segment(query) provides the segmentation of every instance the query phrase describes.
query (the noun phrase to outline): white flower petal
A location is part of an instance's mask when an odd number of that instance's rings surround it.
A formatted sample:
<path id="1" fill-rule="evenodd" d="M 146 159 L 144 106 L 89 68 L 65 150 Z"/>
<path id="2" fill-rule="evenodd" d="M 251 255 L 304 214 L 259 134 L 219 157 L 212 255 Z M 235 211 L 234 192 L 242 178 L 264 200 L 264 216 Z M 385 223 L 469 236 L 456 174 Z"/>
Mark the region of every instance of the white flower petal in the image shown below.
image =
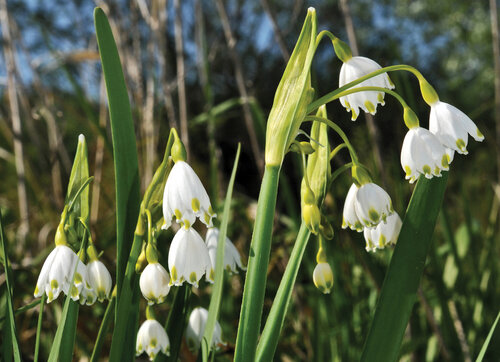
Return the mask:
<path id="1" fill-rule="evenodd" d="M 140 288 L 144 298 L 148 300 L 148 304 L 162 303 L 169 292 L 170 288 L 169 284 L 170 280 L 170 276 L 166 270 L 161 264 L 157 263 L 148 264 L 142 273 L 139 280 Z"/>
<path id="2" fill-rule="evenodd" d="M 226 237 L 225 243 L 224 254 L 224 268 L 233 273 L 238 273 L 237 267 L 243 270 L 247 269 L 243 265 L 239 251 L 236 248 L 229 238 Z M 216 266 L 216 259 L 217 249 L 219 234 L 219 229 L 214 227 L 208 229 L 205 239 L 207 246 L 213 270 L 215 270 Z"/>
<path id="3" fill-rule="evenodd" d="M 141 326 L 137 334 L 136 349 L 136 354 L 137 356 L 146 351 L 151 361 L 160 351 L 169 356 L 170 344 L 167 333 L 160 323 L 153 319 L 147 319 Z"/>
<path id="4" fill-rule="evenodd" d="M 392 202 L 390 197 L 384 189 L 373 183 L 368 183 L 361 186 L 356 193 L 354 205 L 356 213 L 361 223 L 366 227 L 372 227 L 385 220 L 388 215 L 393 212 Z"/>
<path id="5" fill-rule="evenodd" d="M 180 228 L 174 237 L 171 244 L 168 257 L 168 262 L 171 280 L 170 285 L 180 286 L 185 281 L 197 287 L 200 279 L 205 274 L 207 280 L 213 282 L 213 270 L 207 247 L 200 235 L 193 229 Z"/>
<path id="6" fill-rule="evenodd" d="M 356 213 L 355 206 L 354 205 L 358 188 L 355 184 L 352 184 L 347 194 L 346 199 L 344 204 L 342 228 L 347 228 L 348 226 L 351 230 L 355 230 L 359 232 L 363 231 L 363 226 L 358 217 Z"/>
<path id="7" fill-rule="evenodd" d="M 372 228 L 365 228 L 364 236 L 366 243 L 366 251 L 375 251 L 378 249 L 383 249 L 387 245 L 395 245 L 397 241 L 401 228 L 402 222 L 398 214 L 395 212 L 387 217 L 386 222 L 379 223 L 376 227 Z"/>
<path id="8" fill-rule="evenodd" d="M 94 291 L 99 301 L 101 302 L 105 299 L 109 299 L 110 294 L 112 285 L 112 281 L 111 276 L 108 270 L 104 264 L 98 260 L 95 260 L 90 262 L 87 266 L 87 270 L 88 280 L 89 284 Z"/>
<path id="9" fill-rule="evenodd" d="M 188 346 L 191 350 L 196 350 L 199 348 L 205 329 L 206 324 L 208 317 L 208 312 L 205 308 L 197 307 L 191 313 L 189 318 L 188 325 L 186 331 L 186 338 Z M 212 338 L 212 347 L 217 348 L 217 346 L 226 344 L 222 340 L 222 332 L 221 327 L 218 321 L 216 321 Z"/>

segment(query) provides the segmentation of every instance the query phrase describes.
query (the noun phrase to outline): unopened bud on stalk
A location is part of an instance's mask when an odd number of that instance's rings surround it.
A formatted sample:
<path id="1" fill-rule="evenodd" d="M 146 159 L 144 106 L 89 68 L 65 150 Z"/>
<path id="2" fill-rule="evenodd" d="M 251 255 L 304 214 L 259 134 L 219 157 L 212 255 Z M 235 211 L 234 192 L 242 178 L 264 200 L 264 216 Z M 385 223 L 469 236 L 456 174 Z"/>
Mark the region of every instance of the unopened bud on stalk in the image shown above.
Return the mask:
<path id="1" fill-rule="evenodd" d="M 136 273 L 140 273 L 144 269 L 147 264 L 146 253 L 146 247 L 143 243 L 141 252 L 136 263 L 135 268 Z"/>
<path id="2" fill-rule="evenodd" d="M 302 210 L 302 216 L 305 223 L 308 228 L 313 234 L 317 234 L 320 226 L 321 216 L 318 206 L 316 204 L 314 195 L 313 191 L 308 187 L 304 193 L 304 196 Z"/>
<path id="3" fill-rule="evenodd" d="M 314 270 L 313 275 L 313 281 L 316 287 L 324 294 L 329 294 L 333 286 L 333 274 L 332 270 L 330 266 L 327 262 L 322 262 L 317 264 Z"/>
<path id="4" fill-rule="evenodd" d="M 432 105 L 438 101 L 439 101 L 439 98 L 437 93 L 433 87 L 421 76 L 419 78 L 419 83 L 423 99 L 429 106 Z"/>
<path id="5" fill-rule="evenodd" d="M 410 129 L 417 127 L 419 127 L 419 120 L 417 116 L 414 111 L 410 108 L 405 106 L 404 110 L 404 114 L 403 114 L 405 125 Z"/>
<path id="6" fill-rule="evenodd" d="M 313 147 L 310 142 L 307 142 L 303 141 L 301 142 L 296 142 L 292 143 L 290 147 L 290 151 L 294 152 L 301 153 L 308 155 L 313 153 L 316 151 Z"/>
<path id="7" fill-rule="evenodd" d="M 341 40 L 337 38 L 335 38 L 332 42 L 334 49 L 335 53 L 340 60 L 344 63 L 348 61 L 348 60 L 352 58 L 352 52 L 350 48 L 346 43 Z"/>

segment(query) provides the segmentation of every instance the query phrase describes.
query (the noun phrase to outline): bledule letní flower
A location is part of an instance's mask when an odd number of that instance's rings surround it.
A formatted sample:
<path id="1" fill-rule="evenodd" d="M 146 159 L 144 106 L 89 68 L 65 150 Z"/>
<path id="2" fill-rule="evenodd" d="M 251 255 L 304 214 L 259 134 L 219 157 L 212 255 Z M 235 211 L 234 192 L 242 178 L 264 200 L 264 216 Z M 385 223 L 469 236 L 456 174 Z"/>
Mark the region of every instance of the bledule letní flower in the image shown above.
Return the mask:
<path id="1" fill-rule="evenodd" d="M 363 91 L 361 92 L 353 93 L 339 98 L 340 102 L 347 110 L 351 112 L 353 121 L 357 119 L 359 112 L 359 107 L 368 113 L 375 114 L 378 104 L 384 105 L 384 97 L 385 93 L 373 91 Z M 341 67 L 339 81 L 339 88 L 381 68 L 379 64 L 368 58 L 359 56 L 355 56 L 346 60 Z M 351 88 L 364 87 L 370 86 L 392 89 L 395 87 L 386 72 L 366 80 Z"/>
<path id="2" fill-rule="evenodd" d="M 431 107 L 429 123 L 429 129 L 439 140 L 444 146 L 453 150 L 461 154 L 467 154 L 468 135 L 470 135 L 477 141 L 481 142 L 484 138 L 483 134 L 479 130 L 473 121 L 464 113 L 455 107 L 439 100 L 431 104 Z"/>
<path id="3" fill-rule="evenodd" d="M 342 228 L 345 229 L 348 227 L 352 230 L 355 230 L 359 232 L 363 231 L 363 226 L 357 215 L 356 211 L 355 206 L 356 195 L 358 191 L 358 187 L 353 183 L 348 191 L 344 205 L 343 211 L 343 215 Z"/>
<path id="4" fill-rule="evenodd" d="M 334 280 L 333 278 L 333 274 L 332 270 L 330 266 L 327 262 L 319 262 L 316 266 L 313 272 L 313 281 L 316 287 L 324 294 L 329 294 L 333 285 Z"/>
<path id="5" fill-rule="evenodd" d="M 185 228 L 189 228 L 195 221 L 197 216 L 208 227 L 212 227 L 212 218 L 216 216 L 213 210 L 207 193 L 200 180 L 192 168 L 184 161 L 178 160 L 173 167 L 166 182 L 163 198 L 163 213 L 166 227 L 171 226 L 171 219 L 175 216 L 177 222 L 182 224 Z"/>
<path id="6" fill-rule="evenodd" d="M 146 352 L 152 361 L 160 351 L 167 355 L 170 355 L 170 344 L 168 336 L 162 325 L 154 319 L 147 319 L 141 326 L 137 334 L 136 349 L 136 356 Z"/>
<path id="7" fill-rule="evenodd" d="M 401 229 L 402 223 L 401 219 L 398 214 L 395 212 L 387 217 L 386 222 L 379 223 L 376 227 L 372 228 L 364 228 L 364 236 L 366 243 L 366 250 L 374 252 L 378 249 L 382 249 L 388 245 L 395 245 L 396 243 Z"/>
<path id="8" fill-rule="evenodd" d="M 65 245 L 58 245 L 48 256 L 43 265 L 35 287 L 34 297 L 41 297 L 45 292 L 47 296 L 47 302 L 49 303 L 58 297 L 62 290 L 68 296 L 73 279 L 73 273 L 75 270 L 76 263 L 79 259 L 76 253 L 69 247 Z"/>
<path id="9" fill-rule="evenodd" d="M 356 192 L 354 206 L 355 206 L 356 214 L 363 226 L 368 227 L 372 227 L 386 220 L 387 216 L 391 214 L 394 210 L 393 209 L 391 198 L 383 188 L 373 183 L 369 182 L 360 186 Z"/>
<path id="10" fill-rule="evenodd" d="M 435 135 L 428 130 L 421 127 L 417 126 L 409 129 L 404 139 L 401 152 L 401 163 L 402 167 L 405 172 L 405 177 L 411 183 L 415 182 L 422 174 L 429 179 L 435 176 L 441 176 L 441 170 L 449 170 L 449 164 L 452 159 L 452 155 L 441 143 Z"/>
<path id="11" fill-rule="evenodd" d="M 189 318 L 188 325 L 186 331 L 186 338 L 188 346 L 191 350 L 197 350 L 199 347 L 204 334 L 206 324 L 208 317 L 208 312 L 205 308 L 197 307 L 191 313 Z M 222 330 L 220 325 L 218 321 L 216 321 L 213 333 L 212 340 L 212 347 L 215 347 L 226 344 L 222 340 Z"/>
<path id="12" fill-rule="evenodd" d="M 160 263 L 156 262 L 154 263 L 150 263 L 146 266 L 141 275 L 139 281 L 140 289 L 145 299 L 147 299 L 149 305 L 156 303 L 161 303 L 164 301 L 170 290 L 169 281 L 170 283 L 170 276 L 164 267 Z"/>
<path id="13" fill-rule="evenodd" d="M 101 303 L 105 299 L 109 299 L 110 294 L 112 285 L 112 281 L 111 276 L 107 268 L 101 261 L 97 260 L 91 260 L 87 265 L 87 269 L 88 283 L 94 291 L 97 298 Z"/>
<path id="14" fill-rule="evenodd" d="M 170 246 L 168 258 L 168 263 L 171 279 L 169 284 L 179 286 L 185 281 L 197 287 L 200 279 L 205 273 L 206 281 L 213 282 L 213 276 L 214 272 L 206 244 L 196 230 L 192 228 L 180 228 L 175 235 Z"/>
<path id="15" fill-rule="evenodd" d="M 229 272 L 234 273 L 238 273 L 238 269 L 247 270 L 244 266 L 239 252 L 230 239 L 226 237 L 225 243 L 224 254 L 224 268 Z M 209 255 L 213 269 L 215 270 L 216 266 L 216 259 L 217 249 L 219 234 L 219 229 L 215 227 L 208 229 L 205 239 L 206 244 L 208 249 Z"/>

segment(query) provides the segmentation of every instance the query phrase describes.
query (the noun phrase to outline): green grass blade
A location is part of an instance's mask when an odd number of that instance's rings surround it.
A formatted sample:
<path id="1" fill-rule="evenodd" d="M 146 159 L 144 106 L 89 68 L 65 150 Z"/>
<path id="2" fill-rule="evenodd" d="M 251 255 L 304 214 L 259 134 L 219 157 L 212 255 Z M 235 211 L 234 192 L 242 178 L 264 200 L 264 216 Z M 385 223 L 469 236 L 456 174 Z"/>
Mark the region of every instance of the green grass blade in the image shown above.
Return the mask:
<path id="1" fill-rule="evenodd" d="M 112 297 L 108 304 L 100 326 L 97 338 L 94 344 L 94 348 L 91 355 L 90 362 L 96 362 L 100 355 L 103 343 L 104 343 L 104 338 L 106 334 L 114 316 L 114 312 L 116 297 Z"/>
<path id="2" fill-rule="evenodd" d="M 300 229 L 287 265 L 274 300 L 257 348 L 256 356 L 256 360 L 261 361 L 272 361 L 283 325 L 300 265 L 310 236 L 310 232 L 304 223 L 302 222 Z"/>
<path id="3" fill-rule="evenodd" d="M 365 344 L 361 360 L 373 362 L 388 362 L 397 360 L 404 333 L 414 304 L 417 298 L 416 294 L 423 271 L 427 255 L 431 244 L 432 236 L 436 221 L 442 202 L 449 172 L 444 172 L 442 177 L 429 179 L 421 177 L 416 185 L 405 216 L 399 238 L 386 275 L 374 316 Z"/>
<path id="4" fill-rule="evenodd" d="M 208 357 L 212 340 L 215 325 L 217 321 L 222 297 L 224 269 L 224 252 L 232 195 L 234 184 L 241 148 L 241 144 L 238 144 L 237 150 L 232 172 L 228 186 L 225 200 L 218 240 L 216 255 L 215 280 L 213 288 L 208 312 L 208 316 L 201 346 L 202 348 L 202 357 L 204 362 L 208 361 Z"/>
<path id="5" fill-rule="evenodd" d="M 94 12 L 94 19 L 99 49 L 106 86 L 110 117 L 114 157 L 116 200 L 117 244 L 117 263 L 116 278 L 117 296 L 115 322 L 115 326 L 110 354 L 110 361 L 122 361 L 134 359 L 136 327 L 138 316 L 138 305 L 133 302 L 138 301 L 137 294 L 136 281 L 131 279 L 126 291 L 123 295 L 122 290 L 125 273 L 134 238 L 134 229 L 139 215 L 140 203 L 138 164 L 135 134 L 130 105 L 120 60 L 117 49 L 109 23 L 102 9 L 96 8 Z"/>
<path id="6" fill-rule="evenodd" d="M 41 300 L 39 301 L 40 305 L 40 309 L 38 318 L 37 327 L 36 339 L 35 343 L 34 362 L 38 362 L 40 347 L 40 342 L 42 330 L 43 315 L 44 307 L 46 299 L 46 295 L 45 292 L 42 296 Z"/>
<path id="7" fill-rule="evenodd" d="M 3 259 L 2 262 L 4 268 L 7 293 L 6 300 L 6 307 L 7 309 L 5 325 L 9 330 L 4 341 L 4 350 L 5 354 L 11 355 L 13 352 L 14 359 L 16 362 L 21 361 L 21 357 L 16 334 L 16 330 L 12 297 L 13 293 L 12 284 L 12 278 L 7 251 L 6 244 L 4 237 L 3 224 L 1 212 L 0 213 L 0 239 L 2 246 Z M 4 359 L 6 360 L 10 359 L 10 355 L 9 357 Z"/>
<path id="8" fill-rule="evenodd" d="M 76 302 L 72 300 L 69 300 L 68 312 L 66 319 L 61 342 L 59 356 L 58 361 L 71 361 L 73 358 L 73 351 L 75 342 L 77 322 L 78 318 L 79 310 L 80 305 Z M 68 300 L 72 298 L 67 297 Z"/>
<path id="9" fill-rule="evenodd" d="M 110 26 L 106 16 L 102 9 L 96 7 L 94 14 L 95 28 L 106 86 L 112 135 L 115 173 L 117 229 L 117 295 L 120 295 L 125 269 L 133 238 L 134 230 L 138 215 L 140 202 L 138 163 L 134 128 L 129 100 L 122 69 L 118 52 Z"/>
<path id="10" fill-rule="evenodd" d="M 500 312 L 499 312 L 492 326 L 484 343 L 478 356 L 476 360 L 476 362 L 482 362 L 485 354 L 487 350 L 489 344 L 495 330 L 497 324 L 500 318 Z"/>

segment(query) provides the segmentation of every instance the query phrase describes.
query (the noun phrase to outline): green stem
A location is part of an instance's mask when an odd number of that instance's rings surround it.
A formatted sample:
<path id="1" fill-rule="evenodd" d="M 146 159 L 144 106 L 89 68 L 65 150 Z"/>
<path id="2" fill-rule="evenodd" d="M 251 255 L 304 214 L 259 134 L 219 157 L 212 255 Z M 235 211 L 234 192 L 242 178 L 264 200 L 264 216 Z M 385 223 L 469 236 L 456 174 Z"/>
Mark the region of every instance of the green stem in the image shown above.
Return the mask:
<path id="1" fill-rule="evenodd" d="M 336 132 L 342 139 L 346 145 L 349 151 L 352 160 L 354 164 L 358 164 L 359 163 L 357 155 L 355 150 L 343 130 L 336 124 L 330 120 L 326 118 L 317 116 L 308 116 L 304 118 L 304 121 L 316 121 L 321 122 L 326 124 Z"/>
<path id="2" fill-rule="evenodd" d="M 419 80 L 424 78 L 420 72 L 416 68 L 406 65 L 395 65 L 382 68 L 366 75 L 342 86 L 318 99 L 310 104 L 307 109 L 307 114 L 311 113 L 320 107 L 320 106 L 338 98 L 338 94 L 341 93 L 366 80 L 374 77 L 378 75 L 392 71 L 398 71 L 402 70 L 410 72 L 416 76 Z"/>
<path id="3" fill-rule="evenodd" d="M 355 165 L 351 162 L 346 164 L 345 164 L 337 169 L 332 175 L 329 179 L 328 182 L 327 190 L 328 190 L 330 186 L 337 177 L 344 172 L 348 170 L 354 166 Z"/>
<path id="4" fill-rule="evenodd" d="M 336 147 L 330 152 L 329 159 L 330 161 L 335 157 L 338 152 L 344 148 L 345 148 L 348 146 L 344 143 L 342 143 Z"/>
<path id="5" fill-rule="evenodd" d="M 104 342 L 104 338 L 106 335 L 110 324 L 113 319 L 114 315 L 115 307 L 116 297 L 112 297 L 108 304 L 102 320 L 94 347 L 91 357 L 90 362 L 94 362 L 98 360 Z"/>
<path id="6" fill-rule="evenodd" d="M 256 351 L 257 341 L 259 335 L 265 291 L 267 271 L 268 267 L 274 215 L 276 203 L 280 166 L 276 165 L 266 165 L 260 192 L 253 234 L 249 254 L 249 259 L 239 323 L 236 345 L 235 356 L 235 361 L 253 362 Z"/>
<path id="7" fill-rule="evenodd" d="M 301 262 L 310 236 L 310 232 L 304 223 L 302 223 L 285 271 L 281 281 L 263 330 L 261 338 L 257 347 L 256 357 L 255 361 L 272 361 L 278 342 L 290 301 L 293 289 Z"/>
<path id="8" fill-rule="evenodd" d="M 45 292 L 42 296 L 40 303 L 40 309 L 38 318 L 37 329 L 35 345 L 34 358 L 34 362 L 38 361 L 40 345 L 41 332 L 42 328 L 43 315 L 44 305 L 46 299 L 46 295 Z"/>

